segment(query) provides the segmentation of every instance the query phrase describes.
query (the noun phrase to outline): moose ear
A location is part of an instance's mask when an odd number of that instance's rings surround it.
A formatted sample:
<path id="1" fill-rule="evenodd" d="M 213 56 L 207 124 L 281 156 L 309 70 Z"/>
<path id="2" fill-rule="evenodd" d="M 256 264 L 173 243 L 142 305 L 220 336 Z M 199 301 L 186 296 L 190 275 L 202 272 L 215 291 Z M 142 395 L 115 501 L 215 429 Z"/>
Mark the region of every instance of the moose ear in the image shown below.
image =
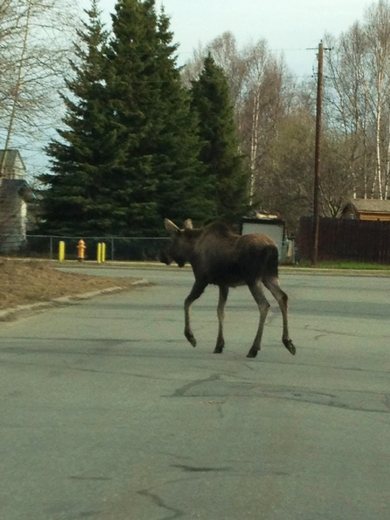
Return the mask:
<path id="1" fill-rule="evenodd" d="M 191 219 L 186 219 L 184 222 L 184 229 L 193 229 L 193 224 Z"/>
<path id="2" fill-rule="evenodd" d="M 164 224 L 166 231 L 170 234 L 175 234 L 180 231 L 178 227 L 170 220 L 166 218 L 164 220 Z"/>

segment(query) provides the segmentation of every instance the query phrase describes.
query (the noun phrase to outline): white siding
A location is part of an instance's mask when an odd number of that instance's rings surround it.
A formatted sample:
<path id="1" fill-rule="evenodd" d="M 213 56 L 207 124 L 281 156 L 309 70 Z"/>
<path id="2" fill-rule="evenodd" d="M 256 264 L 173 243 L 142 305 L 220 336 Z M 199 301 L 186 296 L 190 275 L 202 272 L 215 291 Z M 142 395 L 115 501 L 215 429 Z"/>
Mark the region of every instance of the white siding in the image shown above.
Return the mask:
<path id="1" fill-rule="evenodd" d="M 277 246 L 279 255 L 279 259 L 283 259 L 284 228 L 283 224 L 272 224 L 263 220 L 258 222 L 244 222 L 242 229 L 242 234 L 248 234 L 252 233 L 259 234 L 263 234 L 267 235 L 272 238 L 275 242 Z"/>

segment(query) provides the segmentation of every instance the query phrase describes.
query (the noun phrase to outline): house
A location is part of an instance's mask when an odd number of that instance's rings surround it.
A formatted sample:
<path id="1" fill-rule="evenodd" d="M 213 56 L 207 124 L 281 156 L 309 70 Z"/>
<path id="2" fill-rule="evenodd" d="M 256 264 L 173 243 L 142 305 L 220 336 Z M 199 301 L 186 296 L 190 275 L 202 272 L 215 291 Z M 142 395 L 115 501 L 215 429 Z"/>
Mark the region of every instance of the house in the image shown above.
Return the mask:
<path id="1" fill-rule="evenodd" d="M 26 169 L 24 163 L 18 150 L 14 149 L 8 149 L 5 151 L 0 149 L 0 183 L 2 178 L 13 179 L 25 179 L 26 173 Z"/>
<path id="2" fill-rule="evenodd" d="M 277 246 L 279 255 L 279 263 L 294 263 L 294 252 L 293 254 L 294 245 L 292 241 L 287 239 L 286 234 L 285 223 L 278 215 L 256 212 L 255 217 L 243 217 L 241 224 L 241 234 L 245 234 L 254 233 L 267 235 L 273 239 Z"/>
<path id="3" fill-rule="evenodd" d="M 26 236 L 27 202 L 31 201 L 34 197 L 31 189 L 25 179 L 26 175 L 26 169 L 20 154 L 17 150 L 0 150 L 0 254 L 7 254 L 17 252 L 25 242 Z"/>
<path id="4" fill-rule="evenodd" d="M 345 219 L 351 219 L 365 221 L 390 221 L 390 200 L 366 199 L 354 199 L 345 204 L 342 210 L 341 217 Z"/>

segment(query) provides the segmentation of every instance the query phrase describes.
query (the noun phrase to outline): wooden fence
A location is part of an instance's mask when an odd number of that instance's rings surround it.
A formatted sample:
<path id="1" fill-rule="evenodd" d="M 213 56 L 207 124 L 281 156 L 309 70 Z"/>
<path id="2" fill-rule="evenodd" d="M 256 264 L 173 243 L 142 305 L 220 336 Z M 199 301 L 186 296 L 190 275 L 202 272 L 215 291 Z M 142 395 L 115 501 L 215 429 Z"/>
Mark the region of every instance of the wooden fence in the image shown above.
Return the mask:
<path id="1" fill-rule="evenodd" d="M 390 264 L 390 222 L 370 221 L 364 221 L 343 219 L 321 218 L 319 226 L 319 233 L 318 256 L 318 260 L 337 260 L 339 259 Z M 312 250 L 313 219 L 310 217 L 303 217 L 300 221 L 299 231 L 297 239 L 298 254 L 300 259 L 310 259 Z"/>

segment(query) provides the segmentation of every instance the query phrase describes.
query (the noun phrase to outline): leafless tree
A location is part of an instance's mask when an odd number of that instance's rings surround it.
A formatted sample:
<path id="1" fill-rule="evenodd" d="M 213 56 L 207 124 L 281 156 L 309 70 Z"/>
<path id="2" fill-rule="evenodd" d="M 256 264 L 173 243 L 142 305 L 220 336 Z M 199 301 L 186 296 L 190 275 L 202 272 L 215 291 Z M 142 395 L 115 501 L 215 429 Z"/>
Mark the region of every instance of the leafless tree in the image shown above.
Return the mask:
<path id="1" fill-rule="evenodd" d="M 348 154 L 352 182 L 351 191 L 354 196 L 387 198 L 389 190 L 390 149 L 390 6 L 387 1 L 381 0 L 369 8 L 362 23 L 356 23 L 344 34 L 337 39 L 327 36 L 327 45 L 334 49 L 327 56 L 327 75 L 329 120 L 334 130 L 338 131 L 343 139 L 343 148 Z"/>
<path id="2" fill-rule="evenodd" d="M 372 92 L 370 97 L 373 116 L 375 123 L 375 173 L 372 188 L 372 195 L 381 199 L 387 198 L 389 181 L 390 128 L 389 124 L 390 112 L 389 108 L 390 98 L 390 5 L 387 1 L 381 0 L 377 4 L 372 6 L 367 12 L 366 34 L 369 60 L 370 66 L 369 73 L 372 84 Z"/>
<path id="3" fill-rule="evenodd" d="M 260 40 L 255 44 L 245 48 L 243 54 L 246 66 L 245 87 L 243 98 L 241 120 L 241 129 L 244 139 L 244 148 L 249 157 L 251 173 L 250 192 L 250 200 L 253 205 L 256 199 L 256 189 L 261 181 L 261 177 L 265 175 L 263 164 L 264 157 L 266 156 L 275 133 L 276 124 L 283 112 L 283 98 L 282 94 L 285 72 L 283 62 L 275 57 L 269 50 L 264 40 Z"/>
<path id="4" fill-rule="evenodd" d="M 261 40 L 247 45 L 239 49 L 233 33 L 227 32 L 215 39 L 205 47 L 201 47 L 194 52 L 193 58 L 186 66 L 183 73 L 184 82 L 189 85 L 192 78 L 196 77 L 201 69 L 202 60 L 207 53 L 211 53 L 215 61 L 225 72 L 230 88 L 232 102 L 234 106 L 242 153 L 247 156 L 251 174 L 250 190 L 249 197 L 252 204 L 256 202 L 256 191 L 259 184 L 259 179 L 264 176 L 263 165 L 269 144 L 272 139 L 275 123 L 280 114 L 283 101 L 282 93 L 286 71 L 282 58 L 276 56 L 269 50 L 265 40 Z"/>
<path id="5" fill-rule="evenodd" d="M 2 148 L 15 147 L 22 149 L 23 155 L 30 149 L 41 148 L 46 136 L 59 121 L 61 103 L 58 96 L 58 91 L 63 85 L 64 73 L 67 69 L 71 46 L 74 39 L 79 17 L 74 15 L 80 11 L 76 4 L 70 0 L 0 0 L 0 72 L 2 79 L 0 87 L 0 138 L 3 143 Z"/>

